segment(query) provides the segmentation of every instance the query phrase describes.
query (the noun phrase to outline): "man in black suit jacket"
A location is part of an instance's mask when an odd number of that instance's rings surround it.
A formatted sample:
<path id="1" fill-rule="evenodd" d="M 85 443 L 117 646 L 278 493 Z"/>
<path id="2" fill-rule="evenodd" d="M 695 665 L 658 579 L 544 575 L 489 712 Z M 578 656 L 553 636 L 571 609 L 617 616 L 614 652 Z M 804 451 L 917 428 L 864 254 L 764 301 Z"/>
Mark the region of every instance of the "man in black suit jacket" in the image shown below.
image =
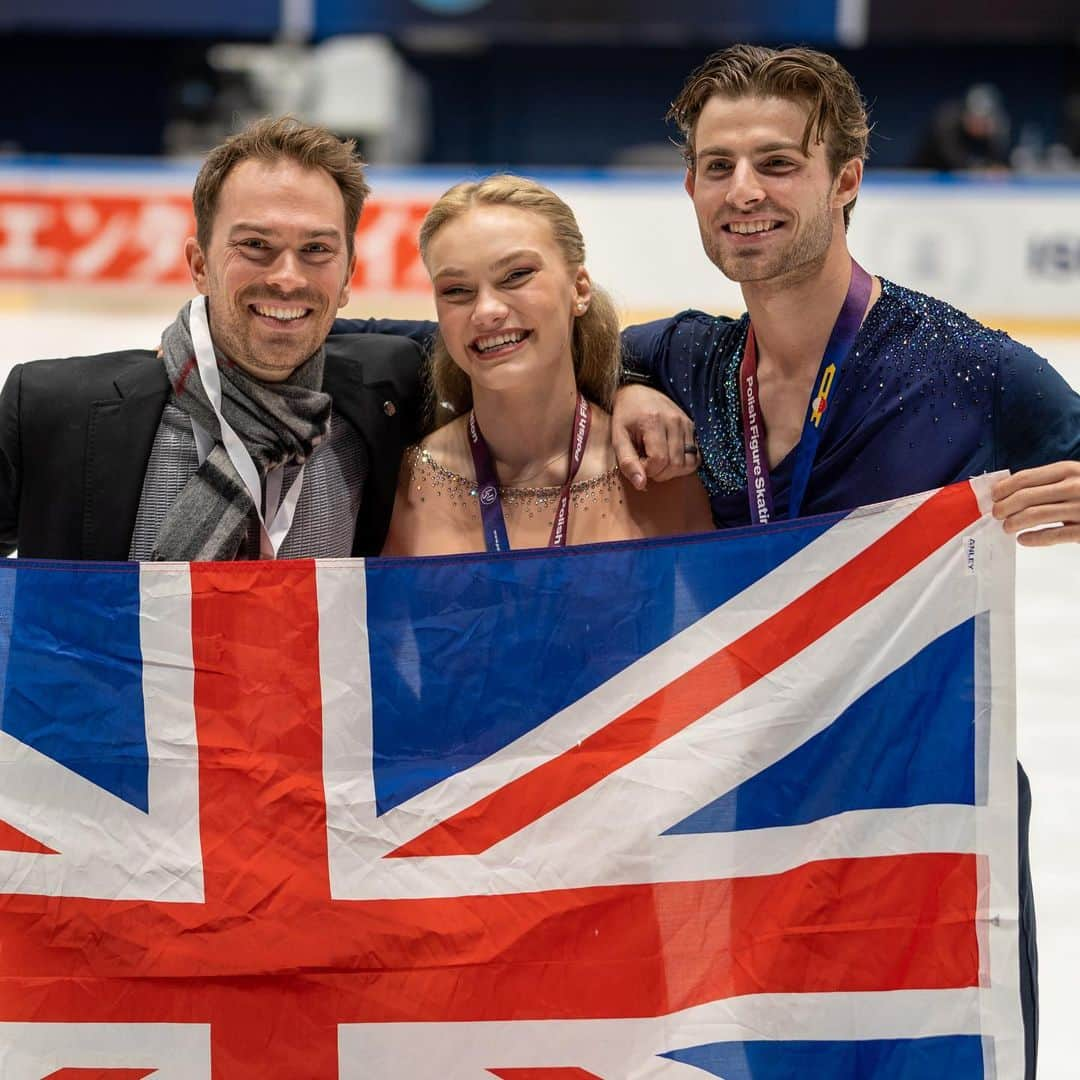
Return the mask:
<path id="1" fill-rule="evenodd" d="M 0 396 L 0 553 L 63 559 L 214 559 L 377 554 L 388 526 L 401 451 L 418 436 L 421 353 L 407 340 L 368 335 L 326 339 L 335 314 L 346 301 L 355 262 L 352 238 L 368 187 L 354 149 L 325 130 L 288 119 L 259 121 L 210 152 L 196 182 L 193 197 L 198 235 L 186 241 L 186 256 L 199 296 L 163 334 L 162 349 L 33 362 L 14 368 Z"/>

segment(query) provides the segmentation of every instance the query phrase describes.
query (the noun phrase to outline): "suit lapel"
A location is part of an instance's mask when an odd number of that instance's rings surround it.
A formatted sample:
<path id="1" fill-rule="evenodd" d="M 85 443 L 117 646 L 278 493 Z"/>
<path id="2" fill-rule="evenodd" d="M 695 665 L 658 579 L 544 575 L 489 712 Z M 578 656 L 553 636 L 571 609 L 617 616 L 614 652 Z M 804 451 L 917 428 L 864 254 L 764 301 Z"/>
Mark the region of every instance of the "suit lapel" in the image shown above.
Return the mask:
<path id="1" fill-rule="evenodd" d="M 336 355 L 336 341 L 332 336 L 328 342 L 323 388 L 332 396 L 334 410 L 352 425 L 366 446 L 368 465 L 359 515 L 354 534 L 353 556 L 377 553 L 383 542 L 395 494 L 403 442 L 402 421 L 405 411 L 398 389 L 391 380 L 364 380 L 364 366 L 348 356 Z"/>
<path id="2" fill-rule="evenodd" d="M 82 529 L 83 558 L 117 561 L 127 559 L 146 470 L 155 437 L 170 388 L 163 363 L 147 363 L 134 366 L 114 379 L 115 397 L 91 403 L 87 430 L 84 511 Z"/>
<path id="3" fill-rule="evenodd" d="M 141 495 L 143 481 L 160 420 L 170 389 L 163 363 L 140 363 L 121 373 L 114 381 L 115 395 L 92 403 L 87 427 L 82 532 L 82 558 L 118 561 L 127 559 Z M 404 402 L 392 380 L 364 381 L 363 366 L 347 355 L 338 355 L 330 338 L 323 386 L 332 396 L 334 409 L 356 429 L 368 453 L 368 473 L 354 539 L 354 555 L 379 549 L 395 492 L 403 435 L 401 428 Z"/>

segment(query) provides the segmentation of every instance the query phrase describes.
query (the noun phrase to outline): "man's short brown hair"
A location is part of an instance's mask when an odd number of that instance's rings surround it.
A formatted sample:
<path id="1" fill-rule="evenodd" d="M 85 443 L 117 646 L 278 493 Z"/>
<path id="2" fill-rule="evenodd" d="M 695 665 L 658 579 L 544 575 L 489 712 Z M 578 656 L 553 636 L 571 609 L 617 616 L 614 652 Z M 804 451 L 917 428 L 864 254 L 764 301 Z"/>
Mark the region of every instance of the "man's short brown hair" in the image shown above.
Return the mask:
<path id="1" fill-rule="evenodd" d="M 340 189 L 344 201 L 347 254 L 351 260 L 359 216 L 370 189 L 364 177 L 364 167 L 353 140 L 342 140 L 325 127 L 304 123 L 291 116 L 258 119 L 210 151 L 197 177 L 193 191 L 193 203 L 198 244 L 205 253 L 208 249 L 220 191 L 230 171 L 244 160 L 255 160 L 269 164 L 289 160 L 305 168 L 321 168 L 330 175 Z"/>
<path id="2" fill-rule="evenodd" d="M 683 137 L 683 156 L 689 169 L 695 169 L 695 127 L 701 112 L 711 98 L 771 97 L 797 101 L 809 109 L 802 142 L 803 153 L 808 153 L 811 142 L 824 145 L 831 174 L 835 178 L 844 164 L 853 159 L 866 160 L 870 130 L 866 106 L 851 74 L 831 55 L 805 47 L 773 48 L 739 44 L 714 53 L 688 77 L 666 118 L 675 123 Z M 844 209 L 845 226 L 855 203 L 854 198 Z"/>

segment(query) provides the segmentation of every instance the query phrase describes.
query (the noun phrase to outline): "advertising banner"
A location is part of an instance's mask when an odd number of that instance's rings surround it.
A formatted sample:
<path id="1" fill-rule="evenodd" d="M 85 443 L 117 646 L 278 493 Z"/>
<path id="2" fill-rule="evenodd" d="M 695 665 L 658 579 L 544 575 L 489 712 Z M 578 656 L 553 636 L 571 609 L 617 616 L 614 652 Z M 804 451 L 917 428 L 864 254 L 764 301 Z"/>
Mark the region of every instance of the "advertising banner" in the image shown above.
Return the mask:
<path id="1" fill-rule="evenodd" d="M 1080 328 L 1080 181 L 920 180 L 888 174 L 866 180 L 850 228 L 851 251 L 867 269 L 908 287 L 945 299 L 973 316 L 996 325 L 1036 324 L 1036 328 Z M 0 168 L 0 287 L 65 286 L 115 287 L 120 295 L 152 297 L 154 287 L 191 288 L 182 252 L 185 238 L 195 233 L 189 201 L 194 169 L 96 170 Z M 628 323 L 661 317 L 689 308 L 730 315 L 744 310 L 738 286 L 724 278 L 703 254 L 692 206 L 678 173 L 566 172 L 536 174 L 567 200 L 576 213 L 587 245 L 587 264 L 594 279 L 612 292 Z M 351 311 L 357 315 L 431 317 L 430 285 L 415 246 L 419 225 L 431 203 L 465 171 L 371 169 L 373 193 L 361 216 L 356 242 L 357 261 Z"/>

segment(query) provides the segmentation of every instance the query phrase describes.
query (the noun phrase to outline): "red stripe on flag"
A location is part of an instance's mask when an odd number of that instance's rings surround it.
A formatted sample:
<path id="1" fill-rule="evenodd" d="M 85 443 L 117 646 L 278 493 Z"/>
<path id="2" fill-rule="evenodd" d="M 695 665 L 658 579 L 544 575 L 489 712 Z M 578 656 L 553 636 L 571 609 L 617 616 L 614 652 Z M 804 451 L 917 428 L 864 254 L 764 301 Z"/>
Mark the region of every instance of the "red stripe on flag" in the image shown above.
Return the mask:
<path id="1" fill-rule="evenodd" d="M 974 490 L 966 482 L 942 489 L 858 555 L 752 630 L 557 757 L 547 761 L 387 854 L 388 858 L 480 853 L 544 816 L 681 731 L 792 658 L 880 594 L 980 516 Z"/>
<path id="2" fill-rule="evenodd" d="M 254 973 L 310 971 L 309 934 L 292 935 L 292 927 L 330 899 L 322 768 L 323 745 L 316 581 L 314 562 L 195 565 L 191 567 L 194 694 L 199 750 L 200 817 L 205 891 L 209 907 L 195 929 L 231 959 L 229 967 Z M 212 1032 L 212 1069 L 215 1080 L 265 1077 L 267 1061 L 282 1062 L 278 1075 L 337 1076 L 337 1032 L 331 1018 L 307 1011 L 286 979 L 279 984 L 257 973 L 251 982 L 226 995 Z"/>
<path id="3" fill-rule="evenodd" d="M 725 880 L 600 887 L 515 895 L 385 901 L 324 901 L 285 916 L 270 897 L 262 908 L 241 914 L 224 905 L 129 903 L 23 896 L 6 896 L 0 906 L 0 1021 L 212 1022 L 215 1078 L 336 1078 L 336 1023 L 603 1018 L 662 1015 L 720 999 L 759 993 L 817 993 L 959 988 L 979 985 L 977 856 L 958 852 L 817 861 L 776 875 Z"/>
<path id="4" fill-rule="evenodd" d="M 490 1074 L 503 1080 L 603 1080 L 595 1074 L 584 1069 L 573 1067 L 538 1067 L 534 1068 L 513 1068 L 491 1069 L 487 1070 Z"/>
<path id="5" fill-rule="evenodd" d="M 0 818 L 0 850 L 4 851 L 54 855 L 58 853 Z"/>
<path id="6" fill-rule="evenodd" d="M 157 1072 L 157 1068 L 118 1068 L 112 1069 L 104 1068 L 64 1068 L 47 1075 L 43 1080 L 142 1080 L 147 1077 L 151 1077 Z"/>

